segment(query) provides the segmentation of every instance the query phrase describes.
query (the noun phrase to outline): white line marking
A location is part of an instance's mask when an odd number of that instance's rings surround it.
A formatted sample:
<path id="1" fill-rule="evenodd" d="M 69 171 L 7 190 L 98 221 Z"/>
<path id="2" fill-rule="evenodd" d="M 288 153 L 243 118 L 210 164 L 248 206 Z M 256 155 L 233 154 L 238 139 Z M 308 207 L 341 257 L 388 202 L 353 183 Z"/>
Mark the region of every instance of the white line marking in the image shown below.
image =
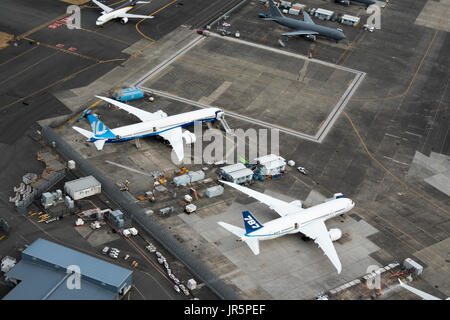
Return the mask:
<path id="1" fill-rule="evenodd" d="M 387 133 L 385 133 L 385 135 L 391 137 L 401 139 L 401 137 L 397 136 Z"/>
<path id="2" fill-rule="evenodd" d="M 122 168 L 130 171 L 144 175 L 151 177 L 154 177 L 151 174 L 135 169 L 119 164 L 108 160 L 105 160 L 106 163 Z"/>
<path id="3" fill-rule="evenodd" d="M 403 164 L 404 165 L 409 166 L 409 164 L 395 160 L 395 159 L 385 156 L 383 157 L 385 158 L 399 164 Z"/>

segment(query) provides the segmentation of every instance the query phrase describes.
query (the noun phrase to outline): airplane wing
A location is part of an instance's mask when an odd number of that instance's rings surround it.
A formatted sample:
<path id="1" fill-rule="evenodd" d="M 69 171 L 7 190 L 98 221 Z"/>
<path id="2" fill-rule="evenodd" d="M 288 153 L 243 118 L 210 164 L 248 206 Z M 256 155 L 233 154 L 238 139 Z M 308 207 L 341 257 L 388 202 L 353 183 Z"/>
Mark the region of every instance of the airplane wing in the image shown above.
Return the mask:
<path id="1" fill-rule="evenodd" d="M 315 24 L 311 18 L 308 13 L 303 10 L 302 10 L 304 22 L 311 23 L 311 24 Z"/>
<path id="2" fill-rule="evenodd" d="M 318 33 L 318 32 L 306 30 L 298 30 L 294 31 L 281 34 L 283 35 L 288 36 L 307 35 L 317 35 Z"/>
<path id="3" fill-rule="evenodd" d="M 441 299 L 415 288 L 405 284 L 399 279 L 400 285 L 406 289 L 422 298 L 424 300 L 441 300 Z"/>
<path id="4" fill-rule="evenodd" d="M 314 240 L 314 241 L 324 252 L 330 260 L 337 270 L 339 275 L 342 269 L 342 266 L 334 246 L 328 232 L 328 230 L 323 220 L 319 220 L 309 224 L 305 226 L 300 227 L 300 232 L 301 232 L 310 238 Z"/>
<path id="5" fill-rule="evenodd" d="M 184 157 L 184 152 L 182 135 L 182 131 L 181 127 L 176 127 L 176 128 L 169 130 L 159 134 L 162 137 L 170 143 L 180 162 Z"/>
<path id="6" fill-rule="evenodd" d="M 108 13 L 114 10 L 113 8 L 109 7 L 98 1 L 94 0 L 92 0 L 95 4 L 101 8 L 105 13 Z"/>
<path id="7" fill-rule="evenodd" d="M 219 181 L 230 186 L 261 202 L 268 206 L 273 210 L 277 212 L 282 217 L 287 215 L 293 212 L 298 212 L 300 207 L 292 205 L 289 203 L 269 196 L 264 194 L 245 187 L 240 186 L 240 185 L 224 181 Z"/>
<path id="8" fill-rule="evenodd" d="M 161 113 L 153 113 L 145 111 L 118 101 L 108 98 L 100 96 L 96 96 L 96 97 L 116 106 L 117 107 L 126 111 L 140 119 L 142 121 L 149 121 L 161 119 L 163 117 Z"/>
<path id="9" fill-rule="evenodd" d="M 126 14 L 122 14 L 118 17 L 124 18 L 128 18 L 145 19 L 153 19 L 154 17 L 155 16 L 150 16 L 140 15 L 132 14 L 124 13 Z"/>

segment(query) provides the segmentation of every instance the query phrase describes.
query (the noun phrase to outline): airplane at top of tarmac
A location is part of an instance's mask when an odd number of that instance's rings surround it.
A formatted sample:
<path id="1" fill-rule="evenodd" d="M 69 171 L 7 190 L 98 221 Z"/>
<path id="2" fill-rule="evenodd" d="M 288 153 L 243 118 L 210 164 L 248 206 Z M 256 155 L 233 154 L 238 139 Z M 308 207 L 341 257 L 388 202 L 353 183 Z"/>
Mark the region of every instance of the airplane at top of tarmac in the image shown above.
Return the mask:
<path id="1" fill-rule="evenodd" d="M 277 212 L 281 217 L 270 221 L 263 225 L 248 211 L 242 212 L 244 221 L 245 229 L 234 226 L 221 221 L 217 223 L 238 237 L 237 241 L 243 241 L 248 245 L 255 255 L 259 255 L 259 241 L 277 238 L 287 234 L 302 233 L 313 240 L 325 253 L 340 274 L 342 266 L 336 251 L 332 242 L 337 240 L 342 236 L 342 232 L 338 229 L 332 229 L 328 230 L 324 222 L 329 219 L 347 212 L 351 210 L 355 204 L 351 199 L 346 198 L 341 194 L 335 194 L 333 198 L 315 206 L 304 209 L 300 200 L 296 200 L 289 203 L 236 184 L 223 181 L 219 181 L 242 192 L 266 205 L 271 209 Z"/>
<path id="2" fill-rule="evenodd" d="M 336 3 L 340 3 L 347 6 L 350 5 L 351 2 L 356 2 L 358 3 L 365 4 L 367 7 L 371 5 L 376 4 L 376 1 L 374 0 L 335 0 Z"/>
<path id="3" fill-rule="evenodd" d="M 81 118 L 86 117 L 90 123 L 92 132 L 75 126 L 72 128 L 88 138 L 88 141 L 93 143 L 98 150 L 102 150 L 105 143 L 111 143 L 129 141 L 135 139 L 158 135 L 168 141 L 180 162 L 184 158 L 183 139 L 187 145 L 196 142 L 196 135 L 187 130 L 182 131 L 182 128 L 192 125 L 197 122 L 216 121 L 224 122 L 224 112 L 218 108 L 208 108 L 169 116 L 161 110 L 152 113 L 130 106 L 126 104 L 106 97 L 96 96 L 96 97 L 116 106 L 139 118 L 142 122 L 111 129 L 105 125 L 94 115 L 90 113 L 90 109 L 85 110 Z"/>
<path id="4" fill-rule="evenodd" d="M 128 1 L 121 5 L 115 8 L 111 8 L 100 2 L 96 0 L 91 0 L 102 9 L 101 16 L 97 20 L 95 25 L 100 26 L 109 21 L 117 18 L 121 18 L 121 23 L 126 24 L 130 18 L 145 19 L 150 19 L 155 18 L 152 16 L 148 16 L 132 14 L 126 13 L 130 10 L 134 8 L 136 4 L 151 3 L 148 1 L 142 1 L 132 0 Z"/>
<path id="5" fill-rule="evenodd" d="M 346 38 L 344 34 L 341 30 L 336 29 L 315 24 L 308 14 L 303 9 L 302 11 L 304 20 L 303 21 L 291 18 L 285 17 L 280 11 L 278 7 L 274 4 L 273 0 L 269 0 L 270 11 L 269 15 L 259 15 L 265 20 L 269 20 L 277 22 L 279 24 L 295 30 L 295 31 L 283 33 L 282 35 L 287 36 L 292 36 L 303 35 L 310 40 L 315 40 L 317 35 L 332 39 L 338 41 Z"/>

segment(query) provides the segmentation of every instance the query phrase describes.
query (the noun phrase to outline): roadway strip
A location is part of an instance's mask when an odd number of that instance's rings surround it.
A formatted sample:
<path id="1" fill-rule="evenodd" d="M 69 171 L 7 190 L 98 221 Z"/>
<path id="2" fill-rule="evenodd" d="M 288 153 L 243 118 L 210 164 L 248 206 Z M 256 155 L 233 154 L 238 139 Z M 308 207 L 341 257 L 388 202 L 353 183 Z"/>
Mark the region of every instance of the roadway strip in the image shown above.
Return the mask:
<path id="1" fill-rule="evenodd" d="M 256 119 L 226 110 L 226 115 L 235 118 L 246 121 L 250 123 L 259 125 L 266 128 L 279 130 L 279 131 L 299 138 L 318 143 L 321 143 L 353 95 L 356 90 L 362 82 L 365 77 L 366 73 L 319 60 L 311 59 L 301 55 L 288 52 L 266 46 L 253 43 L 246 41 L 228 37 L 224 37 L 210 32 L 209 34 L 215 37 L 267 50 L 277 53 L 317 63 L 348 72 L 355 73 L 356 75 L 352 82 L 328 116 L 321 125 L 319 130 L 314 136 Z M 142 86 L 145 82 L 174 62 L 182 55 L 197 45 L 201 41 L 207 37 L 199 36 L 178 51 L 167 59 L 158 65 L 136 81 L 132 85 L 140 87 L 143 91 L 200 108 L 208 108 L 215 107 L 203 103 L 184 98 L 165 92 L 149 88 Z"/>
<path id="2" fill-rule="evenodd" d="M 357 74 L 362 73 L 360 71 L 339 65 L 324 61 L 312 58 L 299 54 L 274 48 L 268 46 L 255 43 L 231 37 L 223 36 L 209 31 L 208 36 L 214 37 L 229 41 L 262 49 L 274 52 L 280 54 L 296 58 L 313 62 L 327 66 L 333 68 L 349 72 Z"/>
<path id="3" fill-rule="evenodd" d="M 143 76 L 134 82 L 133 86 L 138 86 L 142 83 L 146 81 L 153 76 L 161 71 L 173 62 L 180 56 L 194 47 L 201 41 L 202 41 L 206 38 L 204 37 L 199 35 L 199 36 L 179 50 L 174 54 L 164 61 L 148 72 Z"/>
<path id="4" fill-rule="evenodd" d="M 281 132 L 304 139 L 315 142 L 319 141 L 313 136 L 309 135 L 293 130 L 279 126 L 260 120 L 229 111 L 222 108 L 221 109 L 225 111 L 226 116 L 232 117 L 241 120 L 247 121 L 247 122 L 271 129 L 275 129 Z M 172 100 L 173 100 L 204 109 L 207 108 L 217 108 L 217 106 L 212 106 L 204 104 L 191 100 L 174 95 L 169 93 L 148 88 L 139 86 L 140 89 L 146 92 Z"/>
<path id="5" fill-rule="evenodd" d="M 365 78 L 366 73 L 360 72 L 356 76 L 352 83 L 330 113 L 329 115 L 315 136 L 318 143 L 321 143 L 326 136 L 345 107 L 350 100 L 354 93 Z"/>

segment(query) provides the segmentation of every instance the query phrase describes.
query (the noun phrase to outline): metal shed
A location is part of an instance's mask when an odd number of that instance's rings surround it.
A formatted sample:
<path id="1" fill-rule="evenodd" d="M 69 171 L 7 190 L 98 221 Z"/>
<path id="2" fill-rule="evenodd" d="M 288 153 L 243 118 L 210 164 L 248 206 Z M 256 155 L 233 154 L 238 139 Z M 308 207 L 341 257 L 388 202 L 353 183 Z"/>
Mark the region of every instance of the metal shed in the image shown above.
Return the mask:
<path id="1" fill-rule="evenodd" d="M 335 13 L 333 11 L 327 10 L 325 9 L 319 8 L 315 11 L 314 15 L 318 18 L 324 20 L 330 20 L 331 16 Z"/>
<path id="2" fill-rule="evenodd" d="M 234 164 L 222 167 L 219 169 L 219 173 L 224 176 L 231 173 L 232 172 L 244 169 L 247 167 L 242 163 L 237 163 L 235 164 Z"/>
<path id="3" fill-rule="evenodd" d="M 101 183 L 96 180 L 92 175 L 85 177 L 70 181 L 65 183 L 64 189 L 67 194 L 69 194 L 72 199 L 77 200 L 97 194 L 101 193 Z"/>
<path id="4" fill-rule="evenodd" d="M 95 300 L 118 299 L 125 294 L 131 288 L 132 276 L 132 271 L 80 252 L 43 239 L 38 239 L 22 252 L 22 260 L 5 275 L 10 281 L 18 283 L 16 287 L 5 296 L 3 300 L 64 300 L 91 299 Z M 79 289 L 69 289 L 66 282 L 71 274 L 67 269 L 71 266 L 77 266 L 81 275 L 81 281 Z"/>
<path id="5" fill-rule="evenodd" d="M 251 182 L 253 178 L 253 171 L 248 168 L 242 163 L 238 163 L 231 165 L 220 168 L 218 172 L 221 177 L 226 180 L 235 183 L 239 184 L 247 182 Z"/>
<path id="6" fill-rule="evenodd" d="M 247 168 L 239 170 L 230 173 L 227 177 L 227 180 L 234 183 L 239 184 L 245 183 L 247 182 L 251 182 L 253 178 L 253 171 Z"/>
<path id="7" fill-rule="evenodd" d="M 257 164 L 259 163 L 259 169 L 263 175 L 277 175 L 284 171 L 285 171 L 286 163 L 285 159 L 283 157 L 272 154 L 267 155 L 262 157 L 256 158 L 253 162 Z"/>
<path id="8" fill-rule="evenodd" d="M 358 26 L 360 22 L 360 18 L 358 17 L 345 14 L 346 15 L 343 15 L 341 19 L 341 23 L 353 26 Z"/>

